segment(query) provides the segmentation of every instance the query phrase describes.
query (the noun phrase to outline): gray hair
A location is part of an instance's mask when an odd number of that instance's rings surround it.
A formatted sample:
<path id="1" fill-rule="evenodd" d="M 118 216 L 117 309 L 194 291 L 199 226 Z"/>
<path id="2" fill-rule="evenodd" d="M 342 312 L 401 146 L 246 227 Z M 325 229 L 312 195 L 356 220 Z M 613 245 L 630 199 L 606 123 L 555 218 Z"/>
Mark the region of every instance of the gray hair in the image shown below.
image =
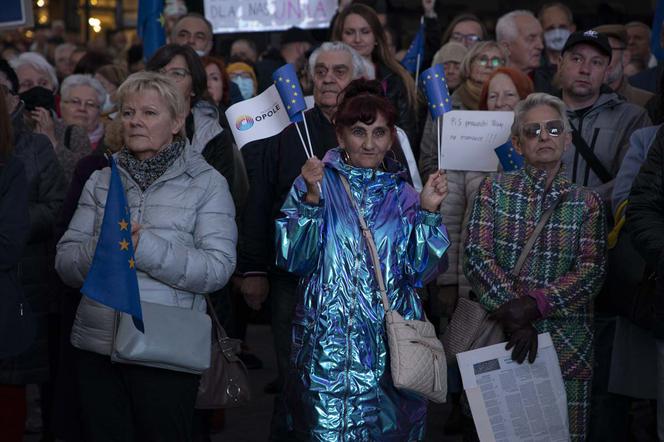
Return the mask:
<path id="1" fill-rule="evenodd" d="M 165 75 L 156 72 L 148 71 L 142 71 L 130 75 L 119 87 L 116 94 L 116 101 L 118 105 L 118 109 L 122 110 L 124 103 L 128 97 L 149 90 L 155 91 L 166 103 L 167 108 L 173 118 L 180 117 L 184 118 L 187 112 L 187 106 L 184 98 L 173 81 Z"/>
<path id="2" fill-rule="evenodd" d="M 78 86 L 86 86 L 91 88 L 95 91 L 99 106 L 103 105 L 106 97 L 106 91 L 102 84 L 96 79 L 90 75 L 86 74 L 74 74 L 66 77 L 61 86 L 61 95 L 63 99 L 68 99 L 71 89 Z"/>
<path id="3" fill-rule="evenodd" d="M 565 132 L 571 132 L 571 126 L 567 117 L 567 108 L 564 102 L 557 97 L 544 93 L 533 93 L 517 104 L 514 110 L 514 120 L 511 129 L 511 134 L 514 138 L 519 136 L 521 127 L 526 114 L 534 108 L 543 105 L 548 106 L 556 111 L 560 116 L 560 118 L 563 122 Z"/>
<path id="4" fill-rule="evenodd" d="M 46 74 L 50 79 L 53 85 L 53 92 L 57 92 L 59 84 L 56 72 L 53 66 L 49 64 L 47 60 L 40 54 L 36 52 L 27 52 L 21 54 L 9 64 L 17 72 L 22 66 L 28 66 L 37 71 Z"/>
<path id="5" fill-rule="evenodd" d="M 346 52 L 350 54 L 352 59 L 353 79 L 360 78 L 366 74 L 362 57 L 352 47 L 342 42 L 336 41 L 334 42 L 325 42 L 315 49 L 309 58 L 309 71 L 312 78 L 314 77 L 314 69 L 319 55 L 323 52 L 331 52 L 333 51 Z"/>
<path id="6" fill-rule="evenodd" d="M 66 50 L 70 50 L 73 51 L 76 49 L 76 45 L 75 45 L 71 43 L 63 43 L 55 47 L 54 54 L 54 59 L 57 59 L 60 53 Z"/>
<path id="7" fill-rule="evenodd" d="M 532 12 L 528 10 L 515 10 L 501 16 L 498 20 L 495 27 L 496 41 L 501 42 L 510 42 L 518 38 L 519 34 L 515 19 L 522 16 L 528 16 L 537 19 Z"/>
<path id="8" fill-rule="evenodd" d="M 461 63 L 460 68 L 460 76 L 464 81 L 470 78 L 471 68 L 473 62 L 481 53 L 494 48 L 501 52 L 505 62 L 507 63 L 509 56 L 508 50 L 502 45 L 492 40 L 480 42 L 474 45 L 469 49 Z"/>

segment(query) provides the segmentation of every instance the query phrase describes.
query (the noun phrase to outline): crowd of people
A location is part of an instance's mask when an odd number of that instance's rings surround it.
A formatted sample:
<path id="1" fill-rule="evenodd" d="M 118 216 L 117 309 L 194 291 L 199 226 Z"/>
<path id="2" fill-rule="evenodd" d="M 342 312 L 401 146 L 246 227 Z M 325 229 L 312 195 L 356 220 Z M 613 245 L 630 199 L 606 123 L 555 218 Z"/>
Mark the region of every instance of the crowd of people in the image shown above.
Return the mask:
<path id="1" fill-rule="evenodd" d="M 536 360 L 538 333 L 550 333 L 559 361 L 566 394 L 570 437 L 574 441 L 664 440 L 664 290 L 664 83 L 663 66 L 649 50 L 651 29 L 641 22 L 607 23 L 584 30 L 564 3 L 547 3 L 536 11 L 509 10 L 493 21 L 465 12 L 445 21 L 435 0 L 421 0 L 424 46 L 420 70 L 442 64 L 453 110 L 513 112 L 510 139 L 524 166 L 510 171 L 440 170 L 437 128 L 414 77 L 400 62 L 406 53 L 381 0 L 342 0 L 328 30 L 314 33 L 295 27 L 281 33 L 263 52 L 252 38 L 236 38 L 223 54 L 215 45 L 211 22 L 180 4 L 166 9 L 167 43 L 145 58 L 140 40 L 129 42 L 124 32 L 110 32 L 105 45 L 95 41 L 86 46 L 65 41 L 61 28 L 35 30 L 32 42 L 17 32 L 0 33 L 0 439 L 21 442 L 33 416 L 40 415 L 42 440 L 105 441 L 115 440 L 206 441 L 214 430 L 214 412 L 194 409 L 200 375 L 150 366 L 111 362 L 118 322 L 116 311 L 80 293 L 96 253 L 114 166 L 121 180 L 131 218 L 118 224 L 131 237 L 141 302 L 205 312 L 208 293 L 230 337 L 244 340 L 248 322 L 260 312 L 270 318 L 278 376 L 266 386 L 251 386 L 275 395 L 270 441 L 424 441 L 428 402 L 420 395 L 394 387 L 381 292 L 391 308 L 408 320 L 428 318 L 442 337 L 460 299 L 476 300 L 501 325 L 514 361 L 528 365 Z M 306 114 L 312 156 L 304 149 L 297 125 L 238 148 L 224 111 L 273 85 L 272 73 L 286 63 L 293 63 L 305 95 L 313 95 L 314 106 Z M 445 432 L 478 441 L 456 362 L 447 362 L 448 409 Z M 239 355 L 248 368 L 261 368 L 262 362 L 245 342 Z"/>

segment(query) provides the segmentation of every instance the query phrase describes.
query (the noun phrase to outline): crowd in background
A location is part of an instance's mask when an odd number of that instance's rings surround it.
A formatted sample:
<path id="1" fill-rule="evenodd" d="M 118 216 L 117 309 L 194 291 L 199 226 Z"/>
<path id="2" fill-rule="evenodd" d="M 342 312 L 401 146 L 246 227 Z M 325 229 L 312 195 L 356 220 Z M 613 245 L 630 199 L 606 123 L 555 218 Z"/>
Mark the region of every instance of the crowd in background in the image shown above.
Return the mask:
<path id="1" fill-rule="evenodd" d="M 13 309 L 3 306 L 0 330 L 0 439 L 20 442 L 26 429 L 42 432 L 43 440 L 111 440 L 134 431 L 136 440 L 210 440 L 211 413 L 192 409 L 197 378 L 113 367 L 108 360 L 112 315 L 79 293 L 89 267 L 103 210 L 110 152 L 123 172 L 130 207 L 148 221 L 131 224 L 142 296 L 196 303 L 196 294 L 211 293 L 228 334 L 243 340 L 249 321 L 270 321 L 279 375 L 269 384 L 252 386 L 276 395 L 270 440 L 300 440 L 311 429 L 314 440 L 331 440 L 339 434 L 335 423 L 311 412 L 293 422 L 294 401 L 303 400 L 314 410 L 332 406 L 322 391 L 311 397 L 311 379 L 297 376 L 324 366 L 306 339 L 320 339 L 313 293 L 331 291 L 329 280 L 303 294 L 299 284 L 320 268 L 303 271 L 281 245 L 291 243 L 288 216 L 306 221 L 315 215 L 304 195 L 315 194 L 315 181 L 326 182 L 311 168 L 293 125 L 274 136 L 236 147 L 225 112 L 229 106 L 260 94 L 273 84 L 272 72 L 287 63 L 294 64 L 305 95 L 313 95 L 315 106 L 306 113 L 314 156 L 340 171 L 350 164 L 337 149 L 359 120 L 373 128 L 380 115 L 393 133 L 386 162 L 400 165 L 398 185 L 383 176 L 381 187 L 411 185 L 426 195 L 439 171 L 436 127 L 413 75 L 400 64 L 406 49 L 383 0 L 342 0 L 329 28 L 313 32 L 295 27 L 280 33 L 264 51 L 254 39 L 242 36 L 217 49 L 210 21 L 177 3 L 166 11 L 167 43 L 145 58 L 140 40 L 123 31 L 109 31 L 105 41 L 95 40 L 86 45 L 70 41 L 60 23 L 34 31 L 30 40 L 16 30 L 0 33 L 0 282 L 3 302 L 21 305 L 21 318 L 11 318 Z M 469 12 L 446 18 L 436 0 L 421 0 L 425 39 L 421 70 L 441 63 L 454 110 L 516 112 L 511 141 L 527 161 L 522 172 L 445 171 L 445 197 L 435 201 L 445 229 L 431 234 L 445 239 L 445 262 L 436 275 L 409 280 L 419 295 L 406 310 L 417 317 L 421 307 L 442 336 L 460 298 L 473 299 L 503 318 L 505 329 L 525 348 L 536 332 L 551 332 L 558 353 L 567 392 L 572 441 L 664 440 L 664 375 L 664 338 L 661 278 L 664 274 L 664 131 L 664 64 L 650 52 L 651 28 L 642 22 L 607 22 L 583 29 L 565 3 L 538 4 L 538 9 L 505 11 L 498 17 L 479 17 Z M 444 431 L 475 441 L 474 426 L 465 402 L 458 368 L 448 366 L 448 401 L 452 406 Z M 552 206 L 557 216 L 519 278 L 510 276 L 520 252 L 539 216 Z M 344 118 L 352 109 L 341 105 L 350 82 L 352 92 L 377 96 L 371 117 Z M 650 290 L 650 301 L 648 322 L 634 312 L 642 292 Z M 246 342 L 239 355 L 249 369 L 263 366 Z M 398 433 L 364 433 L 359 421 L 357 439 L 386 440 Z M 99 397 L 108 394 L 127 409 L 100 405 Z M 542 162 L 536 143 L 549 143 L 552 157 Z M 115 425 L 129 409 L 137 415 L 135 424 Z M 24 324 L 22 301 L 29 307 L 32 326 Z M 399 437 L 423 438 L 424 429 L 413 430 Z M 430 216 L 422 225 L 441 226 L 441 219 Z M 289 389 L 297 378 L 303 391 Z M 370 167 L 389 169 L 381 160 Z"/>

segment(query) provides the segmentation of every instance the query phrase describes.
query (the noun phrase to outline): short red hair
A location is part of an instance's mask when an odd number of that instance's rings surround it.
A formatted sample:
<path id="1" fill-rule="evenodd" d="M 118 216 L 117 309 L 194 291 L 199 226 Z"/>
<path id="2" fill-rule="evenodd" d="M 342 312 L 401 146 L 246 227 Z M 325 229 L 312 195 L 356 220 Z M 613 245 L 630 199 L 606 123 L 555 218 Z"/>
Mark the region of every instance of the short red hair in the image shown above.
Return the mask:
<path id="1" fill-rule="evenodd" d="M 397 114 L 396 110 L 390 101 L 385 97 L 381 83 L 375 80 L 357 79 L 350 82 L 346 88 L 338 95 L 341 99 L 336 112 L 333 118 L 336 129 L 339 133 L 344 128 L 350 127 L 359 121 L 365 124 L 372 125 L 380 113 L 386 121 L 387 126 L 394 131 L 396 122 Z"/>
<path id="2" fill-rule="evenodd" d="M 479 106 L 479 110 L 488 110 L 487 105 L 488 91 L 490 82 L 496 75 L 501 74 L 507 75 L 511 79 L 515 86 L 520 99 L 522 100 L 535 91 L 532 80 L 525 74 L 519 70 L 507 67 L 500 67 L 492 72 L 488 79 L 484 83 L 480 96 Z"/>

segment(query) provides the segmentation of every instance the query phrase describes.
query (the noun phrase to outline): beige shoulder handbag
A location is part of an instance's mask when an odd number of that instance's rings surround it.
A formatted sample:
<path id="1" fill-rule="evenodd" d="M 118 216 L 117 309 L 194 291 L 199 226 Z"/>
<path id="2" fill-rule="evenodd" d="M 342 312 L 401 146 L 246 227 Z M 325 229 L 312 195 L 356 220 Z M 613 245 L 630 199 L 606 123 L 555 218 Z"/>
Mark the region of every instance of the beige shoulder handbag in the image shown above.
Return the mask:
<path id="1" fill-rule="evenodd" d="M 376 246 L 372 234 L 365 221 L 351 193 L 349 184 L 345 177 L 339 175 L 359 219 L 361 229 L 371 256 L 376 278 L 380 289 L 385 316 L 385 325 L 389 348 L 390 366 L 393 382 L 396 388 L 413 392 L 421 395 L 434 402 L 441 403 L 445 402 L 447 391 L 447 368 L 443 345 L 436 335 L 434 327 L 424 316 L 424 320 L 404 320 L 397 311 L 390 309 Z"/>

